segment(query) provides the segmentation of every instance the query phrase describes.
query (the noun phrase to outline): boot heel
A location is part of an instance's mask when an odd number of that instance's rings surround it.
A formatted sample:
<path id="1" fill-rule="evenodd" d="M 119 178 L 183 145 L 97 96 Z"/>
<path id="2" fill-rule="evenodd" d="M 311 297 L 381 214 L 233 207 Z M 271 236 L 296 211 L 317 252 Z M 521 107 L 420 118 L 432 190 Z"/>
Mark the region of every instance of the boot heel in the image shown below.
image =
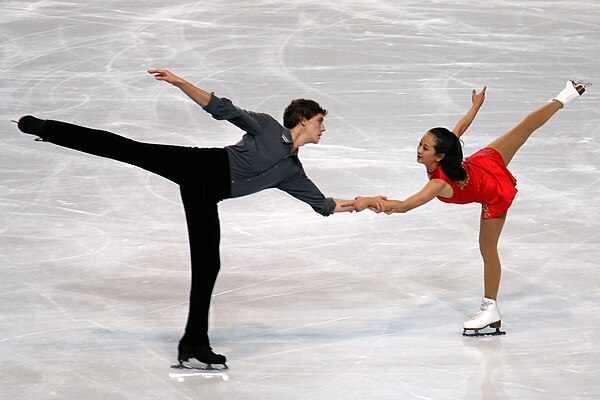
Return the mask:
<path id="1" fill-rule="evenodd" d="M 494 328 L 499 329 L 501 326 L 501 321 L 496 321 L 498 322 L 495 322 L 491 324 L 490 325 L 491 328 Z"/>

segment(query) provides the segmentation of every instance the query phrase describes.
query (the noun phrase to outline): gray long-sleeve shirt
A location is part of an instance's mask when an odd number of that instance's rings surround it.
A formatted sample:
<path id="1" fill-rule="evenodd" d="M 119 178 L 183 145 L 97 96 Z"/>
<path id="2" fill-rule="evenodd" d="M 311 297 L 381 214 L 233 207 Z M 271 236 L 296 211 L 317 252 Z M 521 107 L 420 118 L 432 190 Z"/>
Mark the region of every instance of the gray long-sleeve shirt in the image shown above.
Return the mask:
<path id="1" fill-rule="evenodd" d="M 213 93 L 210 102 L 204 109 L 212 115 L 214 119 L 228 121 L 246 132 L 237 144 L 225 147 L 229 156 L 231 180 L 231 198 L 239 197 L 270 188 L 277 188 L 308 204 L 319 214 L 327 216 L 334 212 L 336 204 L 332 198 L 326 198 L 313 182 L 306 175 L 298 156 L 298 150 L 291 152 L 293 141 L 290 130 L 283 126 L 268 114 L 244 110 L 236 106 L 228 99 L 218 97 Z"/>

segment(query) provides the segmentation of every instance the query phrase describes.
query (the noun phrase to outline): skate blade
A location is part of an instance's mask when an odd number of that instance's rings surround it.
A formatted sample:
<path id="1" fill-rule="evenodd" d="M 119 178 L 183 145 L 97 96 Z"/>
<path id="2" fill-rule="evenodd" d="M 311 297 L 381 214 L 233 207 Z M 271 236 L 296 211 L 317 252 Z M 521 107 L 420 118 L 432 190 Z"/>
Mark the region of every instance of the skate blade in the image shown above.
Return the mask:
<path id="1" fill-rule="evenodd" d="M 224 364 L 222 367 L 215 367 L 211 364 L 207 364 L 203 367 L 199 366 L 190 366 L 181 362 L 178 364 L 171 365 L 171 368 L 177 370 L 176 372 L 170 372 L 169 377 L 176 379 L 179 381 L 184 381 L 186 377 L 191 377 L 202 376 L 206 378 L 221 378 L 225 381 L 229 381 L 229 376 L 227 372 L 228 366 Z"/>
<path id="2" fill-rule="evenodd" d="M 171 365 L 171 368 L 176 369 L 187 370 L 210 371 L 223 371 L 228 369 L 228 366 L 225 364 L 220 364 L 218 365 L 222 365 L 222 367 L 215 367 L 211 364 L 205 363 L 205 367 L 199 366 L 191 366 L 186 364 L 185 365 L 183 361 L 179 361 L 179 364 L 175 364 Z"/>
<path id="3" fill-rule="evenodd" d="M 469 330 L 465 329 L 462 334 L 463 336 L 468 337 L 475 337 L 492 336 L 496 336 L 505 335 L 506 333 L 505 331 L 501 331 L 499 328 L 495 328 L 495 330 L 493 331 L 487 331 L 481 332 L 481 330 Z M 481 328 L 484 329 L 486 328 Z"/>

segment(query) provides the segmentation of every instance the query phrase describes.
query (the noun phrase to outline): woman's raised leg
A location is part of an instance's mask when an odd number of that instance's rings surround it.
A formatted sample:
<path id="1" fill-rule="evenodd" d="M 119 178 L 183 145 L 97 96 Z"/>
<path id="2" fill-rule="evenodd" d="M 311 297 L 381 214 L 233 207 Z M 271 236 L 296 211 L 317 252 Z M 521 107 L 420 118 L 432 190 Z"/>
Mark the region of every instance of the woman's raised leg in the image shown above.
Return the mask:
<path id="1" fill-rule="evenodd" d="M 585 91 L 584 86 L 580 84 L 575 86 L 573 82 L 569 81 L 566 87 L 553 100 L 527 115 L 519 124 L 509 131 L 492 142 L 486 147 L 495 149 L 500 153 L 503 158 L 505 165 L 508 165 L 516 153 L 528 139 L 533 132 L 548 122 L 553 115 L 567 104 L 575 99 Z"/>

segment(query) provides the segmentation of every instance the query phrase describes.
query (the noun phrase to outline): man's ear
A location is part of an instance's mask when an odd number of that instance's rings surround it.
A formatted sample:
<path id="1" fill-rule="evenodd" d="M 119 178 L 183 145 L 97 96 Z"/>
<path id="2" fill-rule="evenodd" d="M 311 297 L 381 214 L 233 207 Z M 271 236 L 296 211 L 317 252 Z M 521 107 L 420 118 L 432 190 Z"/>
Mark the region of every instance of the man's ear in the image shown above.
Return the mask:
<path id="1" fill-rule="evenodd" d="M 301 125 L 304 126 L 306 125 L 307 121 L 307 120 L 305 117 L 301 117 L 300 122 Z"/>

